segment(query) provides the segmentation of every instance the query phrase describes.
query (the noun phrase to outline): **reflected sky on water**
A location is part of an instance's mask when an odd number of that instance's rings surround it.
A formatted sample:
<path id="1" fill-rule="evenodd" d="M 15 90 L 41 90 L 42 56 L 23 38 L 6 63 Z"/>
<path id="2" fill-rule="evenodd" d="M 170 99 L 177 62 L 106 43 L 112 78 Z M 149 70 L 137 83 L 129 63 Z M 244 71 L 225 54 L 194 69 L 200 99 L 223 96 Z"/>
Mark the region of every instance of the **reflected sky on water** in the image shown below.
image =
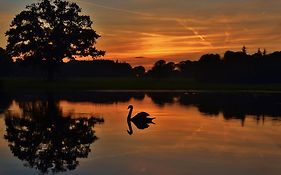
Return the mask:
<path id="1" fill-rule="evenodd" d="M 1 94 L 0 107 L 0 174 L 37 174 L 44 173 L 87 174 L 174 174 L 180 175 L 193 174 L 212 174 L 216 175 L 223 174 L 280 174 L 281 150 L 281 94 L 259 93 L 217 93 L 149 92 L 90 92 L 92 93 L 50 94 Z M 155 117 L 154 124 L 144 129 L 139 129 L 132 123 L 133 135 L 127 133 L 128 128 L 127 119 L 129 103 L 134 106 L 132 116 L 140 112 L 147 112 L 151 117 Z"/>

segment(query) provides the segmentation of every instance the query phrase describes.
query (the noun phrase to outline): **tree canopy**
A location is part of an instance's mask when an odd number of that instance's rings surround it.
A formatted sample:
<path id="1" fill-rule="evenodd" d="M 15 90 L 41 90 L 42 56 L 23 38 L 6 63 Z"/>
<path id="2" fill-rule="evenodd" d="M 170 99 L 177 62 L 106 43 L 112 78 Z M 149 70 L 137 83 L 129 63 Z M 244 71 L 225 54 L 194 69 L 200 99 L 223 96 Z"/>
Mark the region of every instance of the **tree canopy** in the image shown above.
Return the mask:
<path id="1" fill-rule="evenodd" d="M 67 58 L 73 60 L 78 56 L 92 56 L 93 58 L 104 55 L 106 51 L 97 50 L 95 46 L 96 40 L 100 37 L 92 27 L 93 22 L 91 20 L 89 16 L 81 15 L 81 9 L 77 4 L 63 0 L 41 0 L 25 7 L 27 8 L 17 15 L 13 20 L 8 31 L 5 33 L 8 37 L 7 52 L 14 58 L 23 60 L 29 63 L 42 64 L 48 69 L 48 72 L 52 72 L 56 64 L 63 62 L 63 58 Z"/>

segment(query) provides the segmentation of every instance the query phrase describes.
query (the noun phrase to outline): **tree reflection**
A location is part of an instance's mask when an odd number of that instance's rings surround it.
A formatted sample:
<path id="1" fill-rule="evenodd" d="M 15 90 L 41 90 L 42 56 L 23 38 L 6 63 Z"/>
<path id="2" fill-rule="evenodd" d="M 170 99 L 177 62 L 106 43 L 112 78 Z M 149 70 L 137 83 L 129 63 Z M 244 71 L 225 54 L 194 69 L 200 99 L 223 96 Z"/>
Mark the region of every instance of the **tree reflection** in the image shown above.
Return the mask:
<path id="1" fill-rule="evenodd" d="M 5 139 L 9 142 L 9 146 L 13 154 L 21 160 L 26 162 L 25 166 L 37 169 L 43 174 L 51 171 L 53 173 L 63 172 L 69 170 L 74 170 L 79 164 L 78 158 L 86 158 L 91 150 L 90 146 L 97 138 L 93 129 L 96 124 L 100 124 L 105 121 L 101 118 L 92 117 L 90 118 L 71 118 L 71 116 L 63 116 L 62 111 L 57 102 L 54 101 L 52 97 L 49 97 L 47 101 L 20 102 L 19 107 L 23 110 L 21 115 L 9 113 L 5 116 L 6 132 Z"/>
<path id="2" fill-rule="evenodd" d="M 172 104 L 178 104 L 189 107 L 193 106 L 197 108 L 199 112 L 208 117 L 215 117 L 221 114 L 225 120 L 240 120 L 243 127 L 247 118 L 252 118 L 256 120 L 257 124 L 261 123 L 260 122 L 264 123 L 268 119 L 275 121 L 281 121 L 281 93 L 274 93 L 252 92 L 191 92 L 149 92 L 145 94 L 150 97 L 153 103 L 161 107 Z"/>
<path id="3" fill-rule="evenodd" d="M 146 93 L 148 97 L 150 97 L 153 102 L 161 107 L 162 107 L 166 104 L 172 104 L 176 102 L 176 97 L 177 99 L 180 94 L 181 93 L 171 92 L 150 92 Z"/>
<path id="4" fill-rule="evenodd" d="M 12 103 L 12 99 L 9 97 L 10 96 L 2 92 L 1 91 L 0 89 L 0 115 L 4 113 L 5 113 L 5 112 L 9 107 Z"/>
<path id="5" fill-rule="evenodd" d="M 237 93 L 233 92 L 234 93 L 205 93 L 185 94 L 181 95 L 179 99 L 179 104 L 187 106 L 196 106 L 201 113 L 206 114 L 206 116 L 218 116 L 221 112 L 225 120 L 240 120 L 242 126 L 244 126 L 246 118 L 251 117 L 257 120 L 257 125 L 261 119 L 264 124 L 265 118 L 269 118 L 273 120 L 280 120 L 281 112 L 281 93 L 275 93 L 274 94 L 268 93 L 253 93 L 247 92 L 243 93 L 241 92 Z"/>

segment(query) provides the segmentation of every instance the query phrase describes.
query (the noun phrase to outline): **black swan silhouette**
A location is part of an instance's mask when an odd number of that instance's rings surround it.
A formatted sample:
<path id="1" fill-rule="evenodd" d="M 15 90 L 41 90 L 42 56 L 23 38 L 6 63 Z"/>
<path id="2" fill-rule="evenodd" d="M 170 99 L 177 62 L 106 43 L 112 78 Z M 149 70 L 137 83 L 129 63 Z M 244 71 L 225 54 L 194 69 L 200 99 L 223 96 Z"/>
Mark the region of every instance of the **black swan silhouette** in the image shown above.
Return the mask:
<path id="1" fill-rule="evenodd" d="M 133 107 L 134 106 L 130 105 L 129 104 L 128 109 L 130 109 L 128 114 L 127 121 L 129 129 L 129 130 L 126 131 L 130 134 L 129 135 L 133 134 L 132 125 L 131 127 L 131 122 L 133 122 L 138 129 L 145 129 L 149 127 L 149 124 L 156 124 L 152 120 L 156 118 L 151 118 L 147 116 L 151 116 L 149 114 L 145 112 L 141 112 L 137 114 L 132 118 L 131 117 L 133 109 Z"/>

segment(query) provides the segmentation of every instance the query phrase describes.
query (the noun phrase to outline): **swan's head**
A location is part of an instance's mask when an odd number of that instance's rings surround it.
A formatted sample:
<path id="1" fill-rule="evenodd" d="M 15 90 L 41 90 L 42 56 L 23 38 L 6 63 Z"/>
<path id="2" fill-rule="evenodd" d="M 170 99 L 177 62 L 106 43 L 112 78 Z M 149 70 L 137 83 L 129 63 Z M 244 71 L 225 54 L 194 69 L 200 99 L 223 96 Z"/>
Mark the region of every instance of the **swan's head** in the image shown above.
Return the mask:
<path id="1" fill-rule="evenodd" d="M 133 107 L 134 106 L 130 105 L 129 104 L 128 109 L 133 109 Z"/>

